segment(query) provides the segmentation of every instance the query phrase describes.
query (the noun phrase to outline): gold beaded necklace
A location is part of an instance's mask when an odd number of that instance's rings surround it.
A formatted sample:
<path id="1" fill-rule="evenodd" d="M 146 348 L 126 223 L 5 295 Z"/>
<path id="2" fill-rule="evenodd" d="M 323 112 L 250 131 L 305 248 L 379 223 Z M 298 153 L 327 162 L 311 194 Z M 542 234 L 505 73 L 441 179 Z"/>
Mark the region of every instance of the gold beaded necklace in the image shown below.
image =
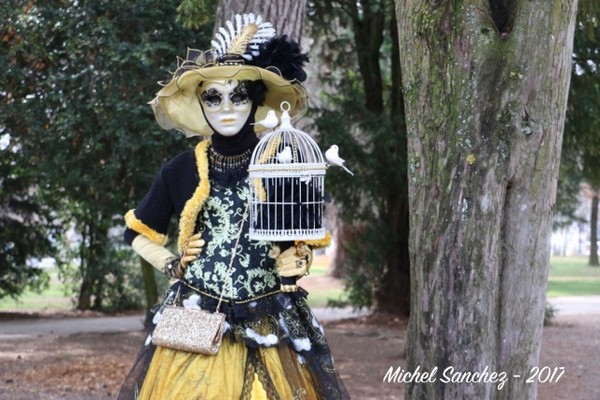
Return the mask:
<path id="1" fill-rule="evenodd" d="M 250 160 L 252 149 L 249 149 L 244 152 L 240 154 L 231 156 L 223 155 L 217 152 L 211 147 L 209 153 L 210 164 L 212 168 L 219 172 L 231 171 L 248 165 Z"/>

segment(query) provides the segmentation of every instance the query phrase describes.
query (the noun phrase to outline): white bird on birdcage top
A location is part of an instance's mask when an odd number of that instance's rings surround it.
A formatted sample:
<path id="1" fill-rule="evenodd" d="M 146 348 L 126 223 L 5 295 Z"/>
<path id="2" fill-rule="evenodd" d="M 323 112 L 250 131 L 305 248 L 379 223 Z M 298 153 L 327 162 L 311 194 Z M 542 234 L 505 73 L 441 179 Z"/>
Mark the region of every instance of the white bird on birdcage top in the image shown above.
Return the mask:
<path id="1" fill-rule="evenodd" d="M 332 145 L 325 153 L 325 157 L 330 164 L 333 165 L 338 166 L 342 168 L 351 175 L 353 176 L 354 175 L 348 168 L 344 166 L 345 160 L 340 157 L 339 154 L 339 147 L 336 145 Z"/>
<path id="2" fill-rule="evenodd" d="M 268 129 L 272 129 L 276 127 L 278 125 L 279 121 L 277 117 L 276 112 L 273 110 L 269 110 L 267 113 L 266 117 L 262 120 L 251 124 L 252 125 L 261 125 Z"/>

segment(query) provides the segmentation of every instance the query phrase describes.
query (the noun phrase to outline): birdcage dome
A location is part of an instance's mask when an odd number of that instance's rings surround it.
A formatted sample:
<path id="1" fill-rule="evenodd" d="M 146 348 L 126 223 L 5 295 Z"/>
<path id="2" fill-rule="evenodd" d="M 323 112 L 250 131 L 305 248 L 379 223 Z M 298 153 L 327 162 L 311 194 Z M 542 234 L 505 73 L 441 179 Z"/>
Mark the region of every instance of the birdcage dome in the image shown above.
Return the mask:
<path id="1" fill-rule="evenodd" d="M 320 148 L 308 134 L 292 127 L 288 111 L 290 106 L 284 102 L 281 107 L 282 111 L 280 128 L 264 136 L 254 150 L 249 167 L 250 189 L 250 238 L 254 240 L 284 241 L 297 240 L 316 240 L 324 238 L 326 233 L 323 221 L 325 184 L 324 180 L 327 166 Z"/>

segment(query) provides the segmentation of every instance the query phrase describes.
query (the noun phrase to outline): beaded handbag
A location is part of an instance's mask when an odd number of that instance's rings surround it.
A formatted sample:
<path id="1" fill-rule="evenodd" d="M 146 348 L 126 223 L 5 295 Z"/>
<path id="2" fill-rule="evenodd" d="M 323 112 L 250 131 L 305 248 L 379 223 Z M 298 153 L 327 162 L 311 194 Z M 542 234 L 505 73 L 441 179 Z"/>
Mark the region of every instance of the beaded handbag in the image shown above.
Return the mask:
<path id="1" fill-rule="evenodd" d="M 155 345 L 181 351 L 211 355 L 216 355 L 221 345 L 225 323 L 225 315 L 219 311 L 228 282 L 223 287 L 215 313 L 204 310 L 170 306 L 165 306 L 159 321 L 152 335 L 152 343 Z M 240 223 L 236 242 L 233 248 L 228 271 L 229 276 L 233 271 L 233 263 L 248 211 L 248 204 Z"/>
<path id="2" fill-rule="evenodd" d="M 155 329 L 152 337 L 152 341 L 155 345 L 181 351 L 211 355 L 215 355 L 219 350 L 224 331 L 225 314 L 218 312 L 213 313 L 203 310 L 192 309 L 181 307 L 168 306 L 164 308 L 158 324 Z"/>

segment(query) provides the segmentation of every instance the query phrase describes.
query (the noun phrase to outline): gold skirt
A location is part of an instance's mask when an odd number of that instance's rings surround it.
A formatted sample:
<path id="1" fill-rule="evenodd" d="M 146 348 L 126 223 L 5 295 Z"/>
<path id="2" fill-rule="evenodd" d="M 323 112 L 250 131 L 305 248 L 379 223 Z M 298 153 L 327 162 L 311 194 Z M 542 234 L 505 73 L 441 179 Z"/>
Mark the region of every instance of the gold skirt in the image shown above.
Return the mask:
<path id="1" fill-rule="evenodd" d="M 254 349 L 246 347 L 244 343 L 231 341 L 228 337 L 224 337 L 220 350 L 215 356 L 187 353 L 161 347 L 157 347 L 137 399 L 185 400 L 235 399 L 317 399 L 313 377 L 302 361 L 290 346 L 283 344 L 277 347 L 261 348 Z"/>

